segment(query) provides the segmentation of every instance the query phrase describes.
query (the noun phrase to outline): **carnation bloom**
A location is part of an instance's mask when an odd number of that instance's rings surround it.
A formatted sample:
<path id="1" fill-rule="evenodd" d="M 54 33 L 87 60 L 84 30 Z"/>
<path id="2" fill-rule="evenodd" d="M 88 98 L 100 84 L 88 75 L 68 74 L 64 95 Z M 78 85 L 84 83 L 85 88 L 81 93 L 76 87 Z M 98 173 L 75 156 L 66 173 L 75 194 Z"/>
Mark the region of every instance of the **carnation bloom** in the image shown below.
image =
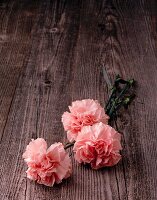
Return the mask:
<path id="1" fill-rule="evenodd" d="M 93 126 L 89 126 L 83 127 L 80 133 L 77 138 L 77 139 L 74 145 L 75 159 L 80 163 L 90 163 L 92 168 L 94 169 L 98 169 L 107 166 L 112 166 L 118 163 L 121 158 L 119 151 L 122 149 L 120 141 L 121 140 L 121 136 L 115 129 L 108 125 L 106 125 L 100 122 L 101 123 L 94 124 Z"/>
<path id="2" fill-rule="evenodd" d="M 37 138 L 36 140 L 33 140 L 27 145 L 25 153 L 24 152 L 23 157 L 28 166 L 28 170 L 26 172 L 29 179 L 36 181 L 40 184 L 43 184 L 49 186 L 53 186 L 55 182 L 56 183 L 59 183 L 64 179 L 69 177 L 71 173 L 71 161 L 67 153 L 65 152 L 64 147 L 62 143 L 56 143 L 52 144 L 47 150 L 47 144 L 45 140 L 41 138 Z"/>
<path id="3" fill-rule="evenodd" d="M 105 114 L 104 108 L 99 104 L 97 100 L 87 99 L 85 99 L 83 100 L 72 102 L 72 106 L 69 106 L 69 108 L 70 112 L 64 112 L 64 114 L 62 116 L 62 120 L 65 131 L 67 131 L 67 136 L 69 141 L 71 142 L 77 139 L 77 137 L 82 128 L 82 127 L 92 125 L 96 123 L 101 122 L 107 125 L 109 117 Z"/>

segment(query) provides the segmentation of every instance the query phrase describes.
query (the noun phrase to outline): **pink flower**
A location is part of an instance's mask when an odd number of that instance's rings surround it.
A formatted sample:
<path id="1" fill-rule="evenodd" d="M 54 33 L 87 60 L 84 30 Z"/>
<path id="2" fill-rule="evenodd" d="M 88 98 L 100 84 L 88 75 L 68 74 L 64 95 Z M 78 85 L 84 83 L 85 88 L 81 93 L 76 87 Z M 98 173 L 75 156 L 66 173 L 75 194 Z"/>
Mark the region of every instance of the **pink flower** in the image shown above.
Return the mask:
<path id="1" fill-rule="evenodd" d="M 107 125 L 109 117 L 105 114 L 104 108 L 101 107 L 97 100 L 88 99 L 84 99 L 86 100 L 83 100 L 72 102 L 72 106 L 69 106 L 69 108 L 70 112 L 64 112 L 64 114 L 62 116 L 62 120 L 65 131 L 67 131 L 67 136 L 69 141 L 71 142 L 74 140 L 76 140 L 78 135 L 82 128 L 82 127 L 92 125 L 98 122 L 101 122 Z"/>
<path id="2" fill-rule="evenodd" d="M 28 170 L 26 172 L 29 179 L 36 181 L 40 184 L 43 184 L 49 186 L 53 186 L 55 182 L 56 183 L 60 183 L 63 179 L 65 179 L 69 177 L 71 173 L 71 161 L 67 153 L 65 152 L 64 147 L 62 143 L 56 143 L 52 144 L 47 150 L 47 144 L 45 140 L 41 138 L 37 138 L 36 140 L 33 140 L 27 145 L 25 153 L 24 152 L 23 157 L 28 166 Z"/>
<path id="3" fill-rule="evenodd" d="M 101 123 L 94 124 L 93 126 L 89 126 L 83 127 L 79 135 L 78 136 L 76 141 L 74 145 L 75 159 L 80 163 L 90 163 L 92 168 L 94 169 L 98 169 L 107 166 L 112 166 L 118 163 L 121 158 L 119 151 L 122 149 L 120 141 L 121 140 L 121 136 L 117 131 L 116 133 L 115 129 L 108 125 L 106 125 L 100 122 Z"/>

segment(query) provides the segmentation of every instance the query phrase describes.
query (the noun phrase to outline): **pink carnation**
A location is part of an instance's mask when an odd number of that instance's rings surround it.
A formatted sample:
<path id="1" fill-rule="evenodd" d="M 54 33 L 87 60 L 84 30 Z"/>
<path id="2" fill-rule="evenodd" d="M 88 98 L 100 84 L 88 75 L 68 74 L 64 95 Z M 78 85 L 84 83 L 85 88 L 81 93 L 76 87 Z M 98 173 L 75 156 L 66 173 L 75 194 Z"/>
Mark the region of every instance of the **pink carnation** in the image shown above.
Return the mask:
<path id="1" fill-rule="evenodd" d="M 69 177 L 71 173 L 71 161 L 67 153 L 65 152 L 64 147 L 62 143 L 56 143 L 52 144 L 47 150 L 47 144 L 45 140 L 41 138 L 37 138 L 36 140 L 33 140 L 27 145 L 25 153 L 24 152 L 23 157 L 28 166 L 28 170 L 26 172 L 29 179 L 36 181 L 40 184 L 43 184 L 49 186 L 53 186 L 55 182 L 56 183 L 59 183 L 64 179 Z"/>
<path id="2" fill-rule="evenodd" d="M 112 166 L 118 163 L 121 158 L 119 151 L 122 149 L 120 141 L 121 140 L 121 136 L 117 131 L 116 133 L 115 129 L 108 125 L 106 125 L 100 122 L 100 123 L 95 124 L 92 126 L 87 126 L 82 128 L 81 132 L 78 136 L 76 141 L 74 145 L 75 159 L 80 163 L 90 163 L 92 168 L 94 169 L 98 169 L 107 166 Z"/>
<path id="3" fill-rule="evenodd" d="M 101 122 L 107 125 L 109 117 L 105 114 L 104 108 L 101 107 L 97 100 L 88 99 L 84 99 L 86 100 L 83 100 L 72 102 L 72 106 L 69 106 L 69 108 L 70 112 L 64 112 L 64 114 L 62 116 L 62 120 L 65 131 L 67 131 L 67 136 L 70 142 L 71 141 L 76 140 L 79 132 L 81 131 L 82 127 L 92 125 L 98 122 Z"/>

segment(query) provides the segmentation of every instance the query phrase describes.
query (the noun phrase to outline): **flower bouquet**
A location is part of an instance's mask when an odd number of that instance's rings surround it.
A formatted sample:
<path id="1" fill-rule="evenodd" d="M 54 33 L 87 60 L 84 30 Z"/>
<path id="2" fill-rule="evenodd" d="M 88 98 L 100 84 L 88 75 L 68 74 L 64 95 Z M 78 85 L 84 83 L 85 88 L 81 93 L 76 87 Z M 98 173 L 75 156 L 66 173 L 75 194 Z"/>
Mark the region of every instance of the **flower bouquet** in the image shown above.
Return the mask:
<path id="1" fill-rule="evenodd" d="M 74 154 L 75 160 L 81 163 L 90 165 L 92 169 L 96 170 L 105 167 L 109 167 L 113 166 L 117 164 L 121 158 L 120 150 L 122 150 L 121 141 L 121 134 L 111 126 L 112 122 L 116 122 L 118 116 L 118 112 L 122 107 L 127 108 L 128 106 L 134 98 L 134 95 L 131 89 L 134 83 L 133 79 L 126 80 L 122 79 L 118 74 L 111 89 L 111 94 L 107 103 L 105 107 L 102 107 L 97 100 L 89 99 L 79 100 L 72 102 L 71 106 L 69 106 L 69 112 L 64 112 L 61 119 L 64 127 L 64 129 L 67 133 L 67 138 L 69 142 L 64 145 L 60 142 L 52 144 L 48 149 L 47 144 L 43 138 L 32 139 L 28 146 L 27 144 L 26 150 L 23 155 L 24 160 L 28 167 L 26 173 L 28 178 L 38 183 L 53 187 L 54 183 L 60 183 L 64 179 L 68 178 L 72 173 L 72 169 L 71 158 L 66 150 L 71 147 Z"/>

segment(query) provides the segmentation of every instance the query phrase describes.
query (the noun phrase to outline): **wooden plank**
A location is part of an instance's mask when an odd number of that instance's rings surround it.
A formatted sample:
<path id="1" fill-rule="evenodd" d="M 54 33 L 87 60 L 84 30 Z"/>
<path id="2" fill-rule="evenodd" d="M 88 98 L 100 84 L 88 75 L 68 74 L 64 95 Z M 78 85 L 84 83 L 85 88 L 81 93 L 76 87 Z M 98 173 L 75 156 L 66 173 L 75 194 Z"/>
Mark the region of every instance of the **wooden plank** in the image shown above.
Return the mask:
<path id="1" fill-rule="evenodd" d="M 22 69 L 25 65 L 26 59 L 27 61 L 29 56 L 31 45 L 31 33 L 33 26 L 35 22 L 35 17 L 36 11 L 33 13 L 22 12 L 22 3 L 20 4 L 15 1 L 9 2 L 6 1 L 0 4 L 0 48 L 0 89 L 1 87 L 0 94 L 0 127 L 1 125 L 0 134 L 0 139 L 2 136 L 2 134 L 7 121 L 8 115 L 18 81 L 19 76 Z"/>
<path id="2" fill-rule="evenodd" d="M 157 184 L 156 177 L 156 136 L 156 109 L 155 104 L 157 96 L 155 89 L 157 72 L 156 67 L 156 31 L 155 24 L 157 15 L 154 0 L 149 4 L 145 1 L 76 1 L 19 1 L 13 1 L 1 5 L 0 12 L 1 16 L 7 16 L 0 19 L 1 25 L 1 52 L 0 87 L 1 114 L 4 118 L 1 127 L 0 164 L 0 199 L 5 200 L 26 200 L 71 199 L 76 200 L 91 199 L 105 200 L 120 199 L 145 199 L 157 199 L 156 188 Z M 98 99 L 103 105 L 107 97 L 108 90 L 103 77 L 102 70 L 103 64 L 107 75 L 107 80 L 112 80 L 117 72 L 125 78 L 132 76 L 138 81 L 137 97 L 134 103 L 128 111 L 121 114 L 118 122 L 119 128 L 123 135 L 123 159 L 117 166 L 96 171 L 80 165 L 73 160 L 73 174 L 71 178 L 51 188 L 36 184 L 26 179 L 25 171 L 26 167 L 21 157 L 24 150 L 31 138 L 44 137 L 49 145 L 57 141 L 65 142 L 66 138 L 60 119 L 62 114 L 73 100 L 87 98 Z M 9 73 L 4 70 L 7 69 Z"/>
<path id="3" fill-rule="evenodd" d="M 121 3 L 116 2 L 115 4 L 108 3 L 104 18 L 105 22 L 104 31 L 109 37 L 104 34 L 104 45 L 102 47 L 102 54 L 103 62 L 107 64 L 106 70 L 110 78 L 116 73 L 120 73 L 124 78 L 133 77 L 138 81 L 137 94 L 137 98 L 127 113 L 122 112 L 120 116 L 119 125 L 120 130 L 123 134 L 123 140 L 124 144 L 122 165 L 116 166 L 119 189 L 120 199 L 156 199 L 157 197 L 156 189 L 157 183 L 157 175 L 156 171 L 157 163 L 155 158 L 157 155 L 155 142 L 157 138 L 156 131 L 156 107 L 154 107 L 154 102 L 156 102 L 157 96 L 157 92 L 153 90 L 156 86 L 157 75 L 156 64 L 156 38 L 154 38 L 155 31 L 154 26 L 152 23 L 152 15 L 156 21 L 157 14 L 155 1 L 150 1 L 150 5 L 145 1 L 133 1 L 129 2 L 121 1 Z M 122 174 L 121 173 L 122 169 L 125 181 L 126 191 L 124 195 L 124 189 L 121 185 Z"/>

